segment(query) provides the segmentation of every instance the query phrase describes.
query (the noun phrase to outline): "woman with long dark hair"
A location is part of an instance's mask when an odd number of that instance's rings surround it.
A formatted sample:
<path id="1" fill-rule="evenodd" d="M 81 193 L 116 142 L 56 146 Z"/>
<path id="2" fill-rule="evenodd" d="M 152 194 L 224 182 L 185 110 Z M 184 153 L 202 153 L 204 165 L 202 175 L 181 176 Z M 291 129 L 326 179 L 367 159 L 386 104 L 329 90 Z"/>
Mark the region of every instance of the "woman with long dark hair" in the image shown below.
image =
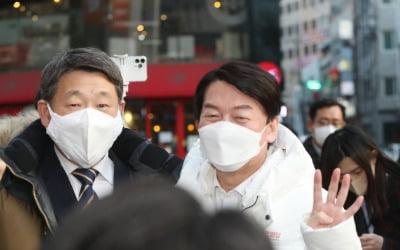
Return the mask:
<path id="1" fill-rule="evenodd" d="M 365 133 L 360 128 L 348 125 L 343 128 L 336 131 L 327 138 L 323 146 L 321 156 L 321 168 L 323 179 L 323 187 L 328 188 L 329 183 L 332 173 L 335 168 L 340 168 L 342 175 L 346 174 L 350 174 L 351 178 L 351 185 L 349 194 L 346 202 L 345 207 L 351 204 L 359 195 L 363 195 L 365 199 L 361 209 L 354 215 L 358 234 L 359 234 L 363 249 L 400 249 L 400 165 L 380 151 L 375 142 Z"/>

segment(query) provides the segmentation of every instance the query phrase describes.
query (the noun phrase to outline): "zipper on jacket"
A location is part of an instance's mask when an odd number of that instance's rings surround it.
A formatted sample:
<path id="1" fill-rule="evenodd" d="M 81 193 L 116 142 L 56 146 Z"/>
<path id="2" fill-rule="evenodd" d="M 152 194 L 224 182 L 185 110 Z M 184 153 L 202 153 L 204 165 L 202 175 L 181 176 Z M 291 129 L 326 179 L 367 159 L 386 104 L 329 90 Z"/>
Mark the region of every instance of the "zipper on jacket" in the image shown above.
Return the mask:
<path id="1" fill-rule="evenodd" d="M 15 173 L 15 172 L 12 168 L 8 166 L 8 168 L 15 176 L 20 178 L 26 181 L 32 185 L 32 191 L 34 199 L 37 205 L 40 212 L 44 218 L 46 224 L 50 232 L 54 232 L 53 231 L 48 218 L 43 209 L 39 201 L 38 200 L 35 190 L 35 187 L 33 183 L 28 179 L 20 175 Z"/>

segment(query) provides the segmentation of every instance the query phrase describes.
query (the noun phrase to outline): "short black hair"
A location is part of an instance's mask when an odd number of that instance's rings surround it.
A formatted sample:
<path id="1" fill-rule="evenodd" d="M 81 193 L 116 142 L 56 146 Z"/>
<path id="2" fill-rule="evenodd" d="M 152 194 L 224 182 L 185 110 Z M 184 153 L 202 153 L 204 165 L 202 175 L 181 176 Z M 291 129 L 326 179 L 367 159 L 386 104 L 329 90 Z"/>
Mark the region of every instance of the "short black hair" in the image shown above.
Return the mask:
<path id="1" fill-rule="evenodd" d="M 122 76 L 118 67 L 106 53 L 96 48 L 86 47 L 88 48 L 77 48 L 68 50 L 53 57 L 50 61 L 44 68 L 42 72 L 40 84 L 38 92 L 35 98 L 36 103 L 39 99 L 43 99 L 50 103 L 56 92 L 59 79 L 66 73 L 77 70 L 81 70 L 89 72 L 102 72 L 115 87 L 119 100 L 122 100 L 123 82 Z"/>
<path id="2" fill-rule="evenodd" d="M 280 98 L 280 88 L 275 79 L 272 75 L 253 63 L 241 61 L 237 61 L 224 64 L 218 68 L 210 71 L 203 76 L 198 85 L 195 93 L 194 102 L 194 109 L 195 119 L 199 121 L 204 99 L 205 93 L 208 87 L 214 82 L 218 80 L 222 80 L 229 84 L 230 84 L 246 95 L 254 99 L 263 106 L 265 112 L 268 118 L 268 121 L 279 115 L 281 103 Z"/>
<path id="3" fill-rule="evenodd" d="M 309 112 L 309 118 L 314 121 L 317 111 L 323 108 L 335 106 L 338 106 L 342 113 L 343 119 L 344 121 L 346 117 L 345 112 L 345 107 L 340 103 L 337 100 L 328 98 L 324 98 L 314 102 L 310 105 Z"/>

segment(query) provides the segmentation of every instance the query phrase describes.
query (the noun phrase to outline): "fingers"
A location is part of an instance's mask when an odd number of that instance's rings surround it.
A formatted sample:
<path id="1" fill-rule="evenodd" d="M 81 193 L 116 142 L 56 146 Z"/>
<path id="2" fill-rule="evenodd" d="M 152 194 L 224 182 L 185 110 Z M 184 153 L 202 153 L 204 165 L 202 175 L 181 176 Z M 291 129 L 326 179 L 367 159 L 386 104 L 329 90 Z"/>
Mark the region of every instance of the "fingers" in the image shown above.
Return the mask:
<path id="1" fill-rule="evenodd" d="M 322 203 L 322 181 L 321 172 L 318 168 L 315 172 L 314 179 L 314 191 L 313 198 L 314 196 L 313 203 L 313 211 L 318 211 L 320 206 Z"/>
<path id="2" fill-rule="evenodd" d="M 339 179 L 340 179 L 340 170 L 339 168 L 335 168 L 332 174 L 330 183 L 328 189 L 327 203 L 330 203 L 335 204 L 336 197 L 337 195 Z"/>
<path id="3" fill-rule="evenodd" d="M 341 186 L 337 197 L 336 204 L 339 206 L 343 207 L 344 204 L 347 198 L 349 190 L 350 184 L 350 179 L 351 179 L 350 175 L 346 174 L 342 179 Z"/>
<path id="4" fill-rule="evenodd" d="M 361 239 L 359 240 L 366 241 L 370 239 L 370 234 L 363 233 L 359 238 Z"/>
<path id="5" fill-rule="evenodd" d="M 363 196 L 359 196 L 356 200 L 345 212 L 345 217 L 348 218 L 354 215 L 360 208 L 363 202 L 364 198 Z"/>

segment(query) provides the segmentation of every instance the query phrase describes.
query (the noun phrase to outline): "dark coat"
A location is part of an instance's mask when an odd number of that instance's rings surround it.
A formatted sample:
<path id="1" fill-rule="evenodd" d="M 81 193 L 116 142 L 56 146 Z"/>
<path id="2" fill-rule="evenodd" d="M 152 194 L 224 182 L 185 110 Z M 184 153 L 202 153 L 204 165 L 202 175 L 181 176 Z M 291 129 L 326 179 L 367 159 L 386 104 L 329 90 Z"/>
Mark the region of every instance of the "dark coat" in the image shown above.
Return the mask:
<path id="1" fill-rule="evenodd" d="M 47 135 L 45 129 L 38 120 L 33 123 L 20 135 L 13 139 L 7 147 L 0 149 L 0 158 L 7 164 L 7 169 L 1 181 L 0 194 L 0 232 L 7 231 L 10 238 L 6 239 L 0 238 L 0 249 L 27 249 L 35 249 L 43 237 L 54 232 L 60 220 L 72 209 L 78 204 L 68 179 L 54 151 L 54 143 Z M 129 129 L 124 129 L 109 152 L 110 157 L 114 163 L 114 184 L 118 185 L 138 174 L 165 174 L 171 176 L 176 181 L 179 176 L 183 160 L 150 143 Z M 17 227 L 11 226 L 7 223 L 27 217 L 27 226 L 33 230 L 26 230 L 23 222 Z M 10 211 L 16 212 L 10 215 Z M 31 242 L 22 243 L 26 240 Z M 4 208 L 7 203 L 7 209 Z"/>
<path id="2" fill-rule="evenodd" d="M 400 178 L 394 178 L 388 175 L 386 191 L 389 204 L 389 210 L 385 213 L 380 221 L 376 222 L 371 222 L 374 227 L 374 233 L 384 237 L 384 241 L 382 250 L 396 250 L 400 249 Z M 364 233 L 369 233 L 368 228 L 368 224 L 361 208 L 354 216 L 357 232 L 360 236 Z M 350 191 L 348 197 L 346 201 L 345 208 L 349 207 L 355 200 L 358 197 Z"/>
<path id="3" fill-rule="evenodd" d="M 313 162 L 314 167 L 317 169 L 321 168 L 320 167 L 320 156 L 316 151 L 313 145 L 312 141 L 312 137 L 310 136 L 304 141 L 303 145 L 311 157 Z"/>

